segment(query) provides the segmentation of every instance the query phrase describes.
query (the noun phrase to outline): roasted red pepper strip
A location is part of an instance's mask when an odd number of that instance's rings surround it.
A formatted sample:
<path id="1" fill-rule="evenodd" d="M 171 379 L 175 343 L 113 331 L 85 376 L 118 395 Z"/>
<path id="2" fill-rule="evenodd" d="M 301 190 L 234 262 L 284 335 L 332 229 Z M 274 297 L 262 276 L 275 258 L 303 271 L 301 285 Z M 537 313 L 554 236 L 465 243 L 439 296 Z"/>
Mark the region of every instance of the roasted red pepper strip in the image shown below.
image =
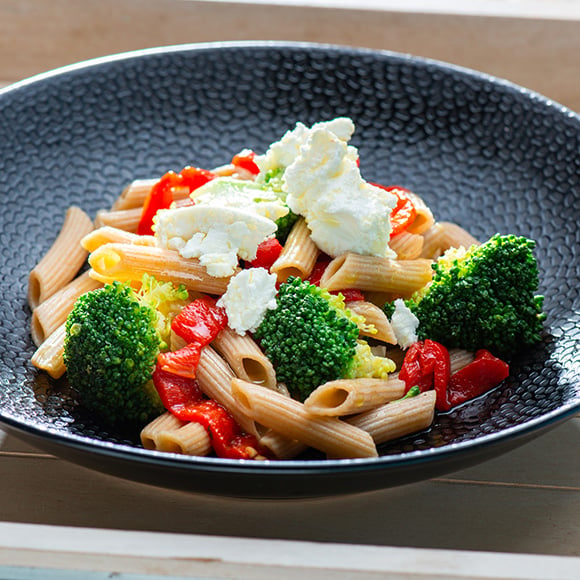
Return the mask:
<path id="1" fill-rule="evenodd" d="M 187 187 L 190 193 L 216 176 L 210 171 L 192 167 L 185 167 L 179 174 L 172 171 L 167 172 L 152 188 L 145 200 L 137 230 L 138 235 L 152 235 L 153 218 L 160 209 L 168 209 L 173 201 L 173 190 L 178 187 Z"/>
<path id="2" fill-rule="evenodd" d="M 318 259 L 310 275 L 307 280 L 312 284 L 319 286 L 323 274 L 331 260 L 328 256 L 324 256 Z M 364 294 L 359 290 L 354 288 L 348 288 L 337 291 L 330 291 L 331 294 L 336 294 L 340 293 L 344 296 L 345 302 L 358 301 L 365 300 Z"/>
<path id="3" fill-rule="evenodd" d="M 203 400 L 203 396 L 200 387 L 196 380 L 188 377 L 179 376 L 167 370 L 163 370 L 158 363 L 152 376 L 157 391 L 165 408 L 175 414 L 177 413 L 179 409 L 190 405 L 195 402 Z"/>
<path id="4" fill-rule="evenodd" d="M 397 202 L 395 207 L 391 212 L 390 216 L 391 230 L 390 236 L 392 237 L 404 231 L 412 224 L 416 217 L 416 210 L 414 205 L 409 196 L 410 192 L 409 190 L 399 186 L 386 186 L 376 183 L 371 184 L 391 193 L 397 197 Z"/>
<path id="5" fill-rule="evenodd" d="M 191 302 L 174 318 L 171 328 L 175 333 L 189 343 L 196 343 L 202 346 L 210 343 L 227 324 L 227 316 L 224 309 L 216 305 L 216 300 L 208 296 L 204 296 Z"/>
<path id="6" fill-rule="evenodd" d="M 274 237 L 265 240 L 258 245 L 256 256 L 254 260 L 250 262 L 250 266 L 254 268 L 264 268 L 269 271 L 272 266 L 281 254 L 283 247 L 277 239 Z"/>
<path id="7" fill-rule="evenodd" d="M 200 423 L 208 432 L 212 446 L 218 457 L 236 459 L 250 459 L 257 453 L 264 454 L 255 437 L 243 433 L 236 422 L 226 409 L 213 400 L 204 399 L 196 380 L 177 376 L 170 372 L 164 371 L 158 366 L 153 375 L 153 380 L 156 388 L 165 407 L 180 420 Z"/>
<path id="8" fill-rule="evenodd" d="M 232 160 L 232 164 L 253 174 L 256 175 L 261 171 L 254 161 L 256 155 L 254 151 L 248 150 L 244 150 L 238 154 L 234 155 Z"/>
<path id="9" fill-rule="evenodd" d="M 440 411 L 449 410 L 450 406 L 448 401 L 447 388 L 450 376 L 450 360 L 448 351 L 444 346 L 437 342 L 428 339 L 414 343 L 408 350 L 398 377 L 406 383 L 406 392 L 414 386 L 418 386 L 421 392 L 434 388 L 436 393 L 436 408 Z"/>
<path id="10" fill-rule="evenodd" d="M 448 395 L 449 402 L 451 407 L 456 406 L 466 401 L 474 398 L 488 391 L 496 386 L 509 375 L 509 365 L 505 362 L 495 357 L 488 350 L 482 349 L 477 351 L 474 361 L 469 364 L 452 375 L 449 380 Z"/>
<path id="11" fill-rule="evenodd" d="M 197 366 L 198 366 L 202 347 L 199 343 L 193 342 L 177 350 L 170 352 L 164 352 L 159 354 L 157 360 L 157 366 L 163 370 L 187 378 L 195 378 Z"/>

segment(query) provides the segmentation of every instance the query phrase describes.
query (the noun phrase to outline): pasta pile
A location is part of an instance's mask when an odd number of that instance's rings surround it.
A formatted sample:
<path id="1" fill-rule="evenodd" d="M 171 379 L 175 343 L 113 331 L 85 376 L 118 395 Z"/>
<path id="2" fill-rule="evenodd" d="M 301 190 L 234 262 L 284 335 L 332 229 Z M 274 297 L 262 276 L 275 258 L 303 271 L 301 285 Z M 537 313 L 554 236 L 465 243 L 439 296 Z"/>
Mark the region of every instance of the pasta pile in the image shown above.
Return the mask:
<path id="1" fill-rule="evenodd" d="M 241 335 L 226 327 L 211 344 L 203 349 L 195 376 L 204 394 L 225 407 L 245 432 L 255 436 L 274 459 L 291 459 L 310 447 L 320 450 L 329 458 L 377 457 L 377 445 L 429 428 L 434 418 L 435 393 L 430 391 L 404 399 L 405 385 L 395 372 L 386 379 L 364 378 L 334 380 L 321 385 L 302 403 L 290 397 L 285 387 L 277 382 L 274 367 L 250 334 Z M 145 200 L 157 179 L 146 179 L 132 182 L 108 210 L 98 211 L 95 222 L 78 206 L 68 209 L 59 235 L 51 248 L 30 274 L 28 302 L 32 311 L 31 333 L 37 349 L 32 358 L 33 365 L 55 378 L 61 378 L 66 371 L 63 361 L 65 321 L 77 298 L 85 293 L 114 281 L 138 283 L 145 272 L 158 279 L 185 285 L 192 298 L 202 293 L 217 296 L 225 293 L 229 278 L 210 277 L 197 258 L 184 258 L 175 250 L 158 247 L 154 236 L 136 234 Z M 407 297 L 430 281 L 432 261 L 450 247 L 470 246 L 478 241 L 456 224 L 435 221 L 431 211 L 419 196 L 412 195 L 417 217 L 406 230 L 392 237 L 390 245 L 397 258 L 381 258 L 348 252 L 331 260 L 319 284 L 331 291 L 354 287 L 364 292 L 365 300 L 347 303 L 347 307 L 366 321 L 366 327 L 373 327 L 372 342 L 395 360 L 401 360 L 403 351 L 398 348 L 391 323 L 379 305 L 398 297 Z M 208 432 L 198 423 L 181 421 L 167 411 L 145 426 L 141 433 L 142 445 L 148 449 L 199 456 L 212 453 Z M 310 230 L 301 217 L 295 223 L 280 255 L 271 269 L 281 283 L 293 275 L 306 280 L 311 273 L 321 252 L 310 236 Z M 215 175 L 249 179 L 253 176 L 237 165 L 229 164 L 212 170 Z M 469 363 L 473 357 L 464 351 L 451 350 L 451 364 L 454 371 Z M 187 198 L 188 191 L 174 190 L 174 202 Z M 176 335 L 170 347 L 175 350 L 182 346 Z M 88 258 L 90 270 L 78 274 Z"/>

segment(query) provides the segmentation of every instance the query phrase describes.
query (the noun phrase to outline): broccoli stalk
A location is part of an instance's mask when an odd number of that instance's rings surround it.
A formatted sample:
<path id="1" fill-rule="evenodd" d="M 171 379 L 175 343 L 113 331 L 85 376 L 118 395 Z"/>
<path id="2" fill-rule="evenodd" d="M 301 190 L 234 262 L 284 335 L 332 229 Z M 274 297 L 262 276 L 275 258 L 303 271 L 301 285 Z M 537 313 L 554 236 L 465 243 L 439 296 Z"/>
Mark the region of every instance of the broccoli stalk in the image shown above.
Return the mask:
<path id="1" fill-rule="evenodd" d="M 136 292 L 127 284 L 115 282 L 81 296 L 76 302 L 66 321 L 66 334 L 64 348 L 64 358 L 69 382 L 76 391 L 84 407 L 111 425 L 141 426 L 164 410 L 151 379 L 159 352 L 167 347 L 172 312 L 184 304 L 188 293 L 183 286 L 176 290 L 171 283 L 157 281 L 151 277 L 145 276 L 140 290 Z"/>
<path id="2" fill-rule="evenodd" d="M 358 340 L 360 321 L 345 308 L 343 298 L 298 278 L 291 277 L 279 287 L 276 308 L 268 311 L 254 335 L 259 340 L 264 351 L 275 367 L 278 380 L 285 383 L 293 396 L 302 401 L 319 385 L 331 380 L 356 376 L 384 376 L 394 369 L 394 363 L 388 359 L 373 356 L 367 344 Z"/>
<path id="3" fill-rule="evenodd" d="M 509 357 L 525 347 L 541 340 L 542 323 L 546 315 L 542 312 L 543 296 L 534 294 L 538 288 L 538 272 L 537 263 L 532 252 L 536 242 L 523 237 L 497 234 L 483 244 L 466 249 L 450 249 L 433 265 L 434 275 L 431 283 L 406 303 L 419 320 L 418 339 L 432 339 L 450 348 L 457 347 L 469 350 L 487 349 L 500 357 Z"/>

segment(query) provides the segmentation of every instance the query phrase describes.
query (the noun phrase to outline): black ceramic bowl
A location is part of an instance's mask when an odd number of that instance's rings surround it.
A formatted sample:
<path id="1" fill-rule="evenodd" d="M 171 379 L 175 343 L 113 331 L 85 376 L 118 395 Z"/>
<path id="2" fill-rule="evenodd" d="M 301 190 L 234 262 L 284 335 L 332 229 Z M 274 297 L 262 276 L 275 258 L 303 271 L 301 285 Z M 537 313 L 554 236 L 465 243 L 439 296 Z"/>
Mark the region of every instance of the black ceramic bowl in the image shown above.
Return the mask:
<path id="1" fill-rule="evenodd" d="M 0 188 L 3 208 L 0 214 L 1 285 L 0 318 L 0 418 L 5 428 L 38 447 L 94 469 L 156 485 L 215 494 L 251 497 L 301 497 L 355 492 L 393 486 L 438 475 L 471 465 L 520 445 L 570 417 L 580 409 L 580 299 L 579 294 L 580 116 L 538 95 L 498 79 L 445 64 L 393 53 L 303 44 L 235 43 L 174 47 L 115 56 L 55 71 L 0 91 Z M 26 302 L 28 272 L 54 240 L 68 205 L 77 204 L 91 214 L 109 205 L 128 182 L 192 164 L 209 168 L 229 161 L 232 154 L 247 146 L 259 152 L 299 120 L 307 124 L 343 115 L 352 117 L 357 127 L 353 143 L 360 148 L 362 173 L 367 180 L 404 185 L 420 194 L 433 208 L 438 219 L 457 222 L 482 240 L 499 231 L 535 238 L 547 315 L 543 342 L 512 362 L 510 378 L 489 394 L 438 418 L 430 430 L 381 447 L 378 460 L 305 460 L 256 463 L 163 454 L 140 449 L 136 439 L 108 430 L 85 413 L 62 384 L 33 369 L 29 361 L 35 349 L 29 335 L 30 312 Z"/>

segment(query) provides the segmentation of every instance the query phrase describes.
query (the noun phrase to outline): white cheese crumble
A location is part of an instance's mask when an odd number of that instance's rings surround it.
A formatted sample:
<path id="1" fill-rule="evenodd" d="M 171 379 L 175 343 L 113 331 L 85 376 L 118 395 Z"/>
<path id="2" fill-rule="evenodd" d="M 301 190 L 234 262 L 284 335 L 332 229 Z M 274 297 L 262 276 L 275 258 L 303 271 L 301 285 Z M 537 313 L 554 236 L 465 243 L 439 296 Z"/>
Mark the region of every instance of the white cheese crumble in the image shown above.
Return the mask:
<path id="1" fill-rule="evenodd" d="M 155 235 L 158 246 L 176 250 L 185 258 L 199 258 L 201 264 L 206 267 L 208 274 L 215 277 L 226 277 L 233 274 L 238 264 L 238 257 L 250 261 L 255 259 L 258 245 L 277 230 L 277 226 L 273 221 L 247 209 L 199 204 L 180 208 L 158 211 L 155 221 Z"/>
<path id="2" fill-rule="evenodd" d="M 395 308 L 391 320 L 391 326 L 396 338 L 398 345 L 405 350 L 418 340 L 416 332 L 419 325 L 419 320 L 406 305 L 402 299 L 398 299 L 394 301 Z"/>
<path id="3" fill-rule="evenodd" d="M 243 270 L 234 276 L 229 282 L 226 291 L 218 301 L 217 305 L 225 308 L 228 319 L 228 324 L 230 328 L 242 336 L 248 332 L 254 332 L 263 320 L 267 310 L 277 308 L 276 297 L 277 292 L 276 285 L 277 276 L 269 273 L 265 268 L 251 268 Z"/>
<path id="4" fill-rule="evenodd" d="M 353 121 L 346 117 L 339 117 L 329 121 L 316 123 L 310 129 L 302 123 L 298 122 L 293 130 L 287 131 L 280 141 L 272 143 L 266 153 L 255 157 L 254 161 L 260 169 L 260 175 L 258 179 L 271 170 L 284 169 L 293 163 L 300 153 L 301 147 L 306 144 L 313 131 L 320 129 L 330 132 L 338 139 L 345 143 L 349 141 L 355 129 Z M 348 155 L 356 160 L 358 156 L 357 150 L 353 147 L 348 147 Z"/>
<path id="5" fill-rule="evenodd" d="M 347 144 L 326 128 L 321 127 L 311 131 L 306 142 L 301 146 L 299 155 L 285 171 L 283 178 L 283 187 L 287 195 L 286 201 L 292 212 L 303 215 L 311 231 L 311 237 L 321 250 L 333 257 L 348 252 L 390 258 L 397 257 L 388 245 L 391 231 L 390 214 L 397 201 L 395 196 L 367 182 L 362 177 L 354 157 L 350 154 Z"/>

